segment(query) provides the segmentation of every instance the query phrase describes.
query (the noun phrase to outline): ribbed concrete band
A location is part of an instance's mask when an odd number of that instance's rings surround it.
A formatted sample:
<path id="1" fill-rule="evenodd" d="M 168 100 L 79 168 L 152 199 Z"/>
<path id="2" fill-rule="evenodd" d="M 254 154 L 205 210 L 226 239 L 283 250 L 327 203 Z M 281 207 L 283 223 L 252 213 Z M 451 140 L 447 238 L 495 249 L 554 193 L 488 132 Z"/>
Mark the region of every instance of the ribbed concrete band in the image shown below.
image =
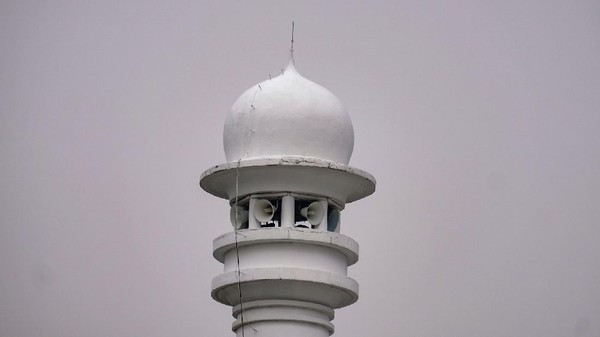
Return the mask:
<path id="1" fill-rule="evenodd" d="M 246 326 L 260 322 L 264 323 L 271 322 L 295 322 L 314 325 L 326 330 L 330 336 L 334 331 L 334 325 L 330 322 L 334 317 L 334 312 L 332 309 L 322 305 L 298 301 L 284 300 L 257 300 L 259 301 L 245 302 L 241 305 L 237 305 L 232 309 L 233 315 L 236 320 L 232 325 L 232 329 L 235 333 L 242 325 L 241 312 L 243 306 L 243 322 Z"/>

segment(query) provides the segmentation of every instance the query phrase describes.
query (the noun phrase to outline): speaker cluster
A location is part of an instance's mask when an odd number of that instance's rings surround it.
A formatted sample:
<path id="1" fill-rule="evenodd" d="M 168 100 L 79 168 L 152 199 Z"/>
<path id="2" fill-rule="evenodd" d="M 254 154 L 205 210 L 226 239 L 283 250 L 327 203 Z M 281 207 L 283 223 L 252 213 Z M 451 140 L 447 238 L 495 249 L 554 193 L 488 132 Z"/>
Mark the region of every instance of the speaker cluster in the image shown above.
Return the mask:
<path id="1" fill-rule="evenodd" d="M 247 229 L 251 220 L 251 216 L 255 220 L 259 228 L 265 228 L 282 227 L 282 207 L 282 198 L 268 198 L 254 199 L 252 203 L 247 199 L 245 204 L 233 205 L 230 210 L 230 220 L 233 226 L 236 230 Z M 336 231 L 339 224 L 340 215 L 340 211 L 334 206 L 321 201 L 307 198 L 295 198 L 293 204 L 293 210 L 287 210 L 293 212 L 293 227 L 300 228 L 316 229 L 319 228 L 332 232 Z M 326 226 L 320 226 L 326 217 Z"/>

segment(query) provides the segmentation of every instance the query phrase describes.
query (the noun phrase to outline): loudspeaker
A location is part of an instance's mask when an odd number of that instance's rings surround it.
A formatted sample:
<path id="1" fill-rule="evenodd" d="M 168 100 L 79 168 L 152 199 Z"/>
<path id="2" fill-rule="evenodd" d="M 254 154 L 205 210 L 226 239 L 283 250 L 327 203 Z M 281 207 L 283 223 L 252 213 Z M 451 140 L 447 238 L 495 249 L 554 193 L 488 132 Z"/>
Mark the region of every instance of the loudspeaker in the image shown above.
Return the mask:
<path id="1" fill-rule="evenodd" d="M 334 232 L 338 226 L 340 218 L 340 212 L 338 209 L 334 208 L 329 212 L 327 220 L 327 230 L 330 232 Z"/>
<path id="2" fill-rule="evenodd" d="M 323 219 L 324 215 L 324 211 L 322 206 L 320 202 L 316 201 L 317 202 L 312 202 L 308 207 L 302 208 L 300 212 L 302 216 L 303 216 L 308 220 L 310 224 L 314 226 L 320 224 Z"/>
<path id="3" fill-rule="evenodd" d="M 247 210 L 240 206 L 232 206 L 230 209 L 230 220 L 232 225 L 236 230 L 240 229 L 244 227 L 247 226 L 248 220 L 248 210 Z"/>
<path id="4" fill-rule="evenodd" d="M 264 199 L 256 200 L 253 210 L 253 214 L 257 221 L 261 223 L 265 223 L 271 220 L 273 217 L 277 208 L 268 200 Z"/>

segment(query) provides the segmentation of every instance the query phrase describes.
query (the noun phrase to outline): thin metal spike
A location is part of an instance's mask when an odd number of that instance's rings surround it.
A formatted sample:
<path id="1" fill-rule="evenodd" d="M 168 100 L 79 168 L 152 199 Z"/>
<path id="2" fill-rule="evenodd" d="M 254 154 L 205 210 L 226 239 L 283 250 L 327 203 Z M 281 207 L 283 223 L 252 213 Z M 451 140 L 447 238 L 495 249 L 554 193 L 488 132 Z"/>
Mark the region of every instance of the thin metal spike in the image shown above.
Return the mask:
<path id="1" fill-rule="evenodd" d="M 294 37 L 294 31 L 295 25 L 294 21 L 292 21 L 292 25 L 291 42 L 291 51 L 293 51 Z"/>
<path id="2" fill-rule="evenodd" d="M 291 38 L 291 42 L 289 54 L 290 60 L 292 63 L 294 60 L 294 32 L 295 24 L 293 20 L 292 23 L 292 27 Z"/>

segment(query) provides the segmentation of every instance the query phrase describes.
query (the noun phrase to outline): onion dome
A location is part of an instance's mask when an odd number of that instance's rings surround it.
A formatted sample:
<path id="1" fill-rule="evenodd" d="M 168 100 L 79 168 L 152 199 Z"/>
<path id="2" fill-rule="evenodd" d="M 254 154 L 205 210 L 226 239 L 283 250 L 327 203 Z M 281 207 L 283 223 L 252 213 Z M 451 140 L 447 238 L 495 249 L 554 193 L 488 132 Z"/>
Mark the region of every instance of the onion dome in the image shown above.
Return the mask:
<path id="1" fill-rule="evenodd" d="M 281 75 L 262 82 L 246 90 L 234 103 L 226 119 L 223 136 L 225 154 L 228 162 L 232 162 L 263 158 L 304 157 L 317 158 L 341 164 L 348 165 L 353 150 L 354 134 L 351 119 L 341 102 L 327 89 L 301 76 L 296 70 L 292 59 Z"/>

